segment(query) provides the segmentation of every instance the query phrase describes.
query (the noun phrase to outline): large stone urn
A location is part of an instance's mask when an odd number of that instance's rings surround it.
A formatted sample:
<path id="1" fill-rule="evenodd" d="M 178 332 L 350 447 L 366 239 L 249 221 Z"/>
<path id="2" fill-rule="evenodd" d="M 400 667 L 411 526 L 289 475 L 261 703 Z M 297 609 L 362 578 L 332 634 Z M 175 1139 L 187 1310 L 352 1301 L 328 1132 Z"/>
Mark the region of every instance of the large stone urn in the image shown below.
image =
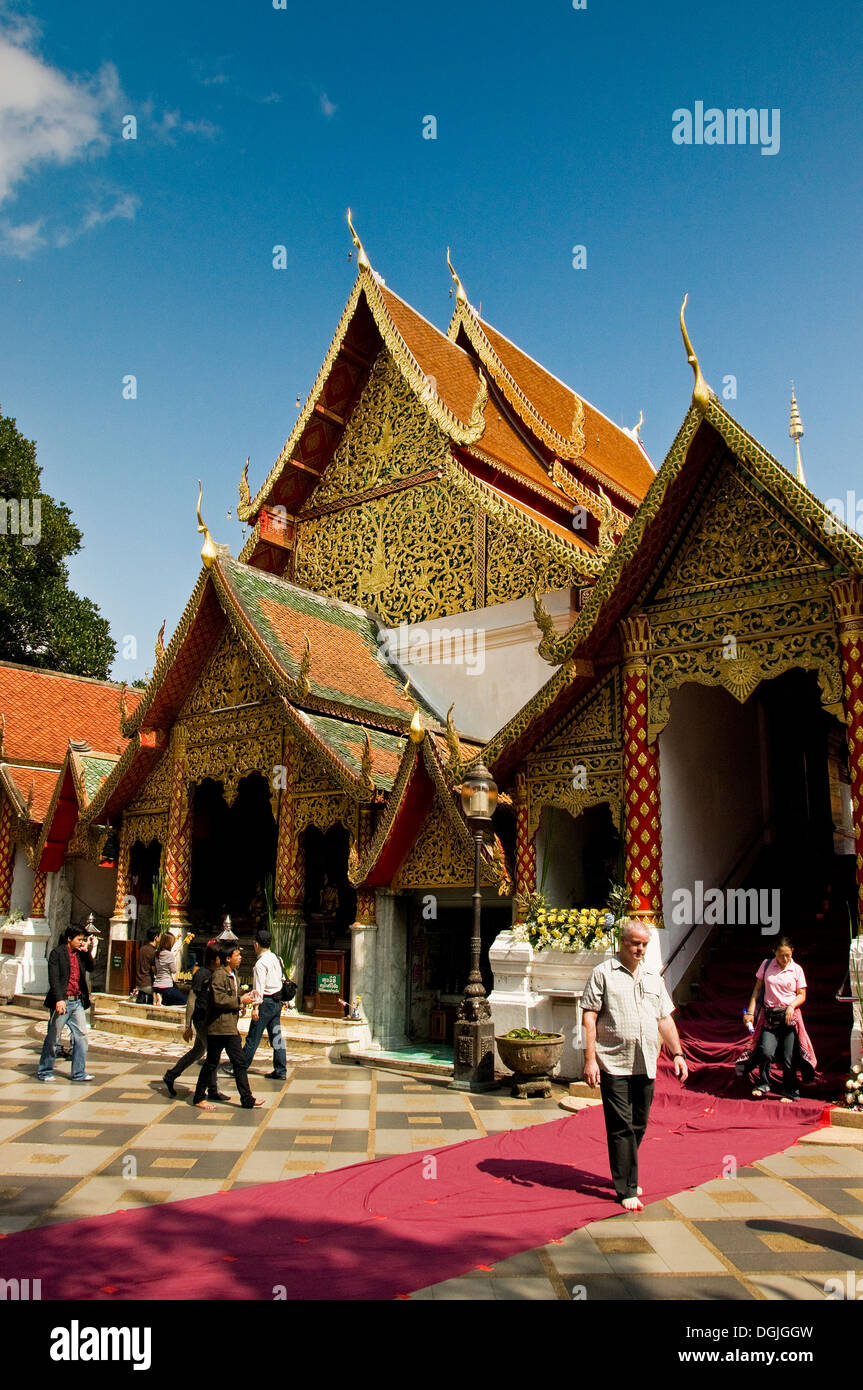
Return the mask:
<path id="1" fill-rule="evenodd" d="M 495 1038 L 499 1055 L 502 1061 L 514 1074 L 512 1078 L 512 1095 L 524 1099 L 529 1094 L 540 1093 L 547 1096 L 551 1094 L 550 1075 L 558 1065 L 565 1041 L 562 1033 L 533 1037 L 512 1038 L 502 1035 Z"/>

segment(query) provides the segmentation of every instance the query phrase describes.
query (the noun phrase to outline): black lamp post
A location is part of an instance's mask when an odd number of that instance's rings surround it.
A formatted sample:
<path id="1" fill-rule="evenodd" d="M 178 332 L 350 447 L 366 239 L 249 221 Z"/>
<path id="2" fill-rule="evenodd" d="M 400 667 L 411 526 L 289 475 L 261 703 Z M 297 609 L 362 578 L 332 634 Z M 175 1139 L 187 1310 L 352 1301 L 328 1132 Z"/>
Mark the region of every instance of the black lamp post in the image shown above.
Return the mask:
<path id="1" fill-rule="evenodd" d="M 480 967 L 481 939 L 481 901 L 480 878 L 481 850 L 485 834 L 489 828 L 498 797 L 497 785 L 481 760 L 472 769 L 461 787 L 462 806 L 474 839 L 473 932 L 471 942 L 471 968 L 454 1027 L 454 1068 L 453 1087 L 460 1090 L 483 1091 L 494 1086 L 494 1032 L 490 1006 L 484 989 Z"/>

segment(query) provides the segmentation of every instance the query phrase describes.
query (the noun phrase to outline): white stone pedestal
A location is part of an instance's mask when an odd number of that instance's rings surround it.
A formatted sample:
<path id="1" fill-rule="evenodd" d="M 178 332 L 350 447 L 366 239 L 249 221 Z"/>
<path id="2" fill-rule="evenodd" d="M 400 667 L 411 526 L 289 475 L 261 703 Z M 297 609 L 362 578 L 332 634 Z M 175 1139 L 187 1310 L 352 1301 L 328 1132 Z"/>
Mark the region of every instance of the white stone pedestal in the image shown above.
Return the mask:
<path id="1" fill-rule="evenodd" d="M 0 994 L 9 999 L 16 994 L 45 994 L 48 988 L 48 976 L 46 950 L 51 934 L 50 926 L 45 918 L 28 918 L 0 926 L 0 943 L 3 947 L 3 952 L 0 956 Z M 10 951 L 7 943 L 14 943 L 14 953 Z"/>
<path id="2" fill-rule="evenodd" d="M 560 1062 L 552 1075 L 561 1079 L 580 1079 L 583 1070 L 584 1052 L 581 1025 L 581 994 L 594 968 L 613 954 L 613 950 L 571 953 L 554 950 L 536 952 L 531 945 L 514 940 L 512 930 L 507 930 L 498 936 L 488 952 L 495 983 L 490 997 L 495 1035 L 501 1035 L 515 1028 L 534 1028 L 541 1031 L 562 1033 L 565 1040 Z M 497 1065 L 502 1065 L 496 1048 Z"/>

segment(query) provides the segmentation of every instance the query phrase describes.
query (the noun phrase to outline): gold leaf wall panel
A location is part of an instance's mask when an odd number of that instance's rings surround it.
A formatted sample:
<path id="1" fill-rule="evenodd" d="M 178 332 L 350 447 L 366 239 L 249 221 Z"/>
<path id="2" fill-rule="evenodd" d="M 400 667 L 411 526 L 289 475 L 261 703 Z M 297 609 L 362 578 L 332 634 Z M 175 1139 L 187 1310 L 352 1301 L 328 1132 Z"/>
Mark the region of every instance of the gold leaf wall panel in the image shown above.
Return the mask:
<path id="1" fill-rule="evenodd" d="M 520 598 L 526 595 L 566 589 L 575 582 L 583 582 L 572 566 L 540 555 L 507 529 L 489 519 L 487 529 L 486 556 L 486 602 L 490 605 Z"/>

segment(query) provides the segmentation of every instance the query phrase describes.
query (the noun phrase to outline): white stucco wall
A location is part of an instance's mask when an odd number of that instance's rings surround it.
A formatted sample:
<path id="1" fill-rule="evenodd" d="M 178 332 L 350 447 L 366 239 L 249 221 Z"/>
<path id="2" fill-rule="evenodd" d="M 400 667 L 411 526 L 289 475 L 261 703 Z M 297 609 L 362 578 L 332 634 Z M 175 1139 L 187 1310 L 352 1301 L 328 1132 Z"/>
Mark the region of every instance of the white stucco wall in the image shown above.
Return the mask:
<path id="1" fill-rule="evenodd" d="M 10 907 L 12 913 L 19 911 L 26 916 L 29 916 L 32 899 L 34 873 L 27 861 L 24 851 L 19 844 L 15 851 Z"/>
<path id="2" fill-rule="evenodd" d="M 541 635 L 533 619 L 533 598 L 529 597 L 483 609 L 381 631 L 382 650 L 409 676 L 414 689 L 442 714 L 454 700 L 453 720 L 460 733 L 486 742 L 549 680 L 556 670 L 539 656 L 537 650 Z M 542 597 L 558 631 L 565 631 L 571 624 L 569 589 Z"/>
<path id="3" fill-rule="evenodd" d="M 662 822 L 664 931 L 656 934 L 649 957 L 655 965 L 670 958 L 690 928 L 672 922 L 673 894 L 678 888 L 693 892 L 696 879 L 704 883 L 704 890 L 720 887 L 769 814 L 766 744 L 762 729 L 763 711 L 755 696 L 742 706 L 723 689 L 686 685 L 672 693 L 670 721 L 659 737 Z M 694 934 L 671 966 L 665 979 L 673 989 L 711 929 L 708 925 Z M 731 886 L 741 882 L 738 872 Z M 752 860 L 740 867 L 744 873 Z"/>

